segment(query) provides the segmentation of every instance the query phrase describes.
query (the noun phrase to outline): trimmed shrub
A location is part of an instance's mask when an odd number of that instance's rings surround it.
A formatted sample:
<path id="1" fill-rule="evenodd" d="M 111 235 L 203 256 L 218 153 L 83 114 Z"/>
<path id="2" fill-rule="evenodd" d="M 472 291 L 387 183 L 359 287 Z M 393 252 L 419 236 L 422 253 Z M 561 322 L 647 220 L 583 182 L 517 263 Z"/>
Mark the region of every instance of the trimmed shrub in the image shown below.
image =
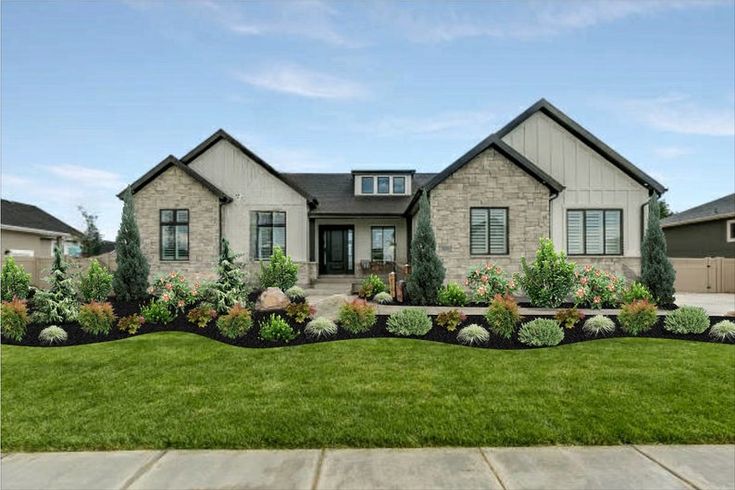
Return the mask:
<path id="1" fill-rule="evenodd" d="M 5 256 L 0 281 L 0 294 L 2 301 L 11 301 L 15 298 L 22 299 L 27 299 L 30 289 L 30 285 L 31 275 L 25 271 L 23 267 L 16 263 L 12 256 Z"/>
<path id="2" fill-rule="evenodd" d="M 618 316 L 618 321 L 621 327 L 626 333 L 636 336 L 651 329 L 657 320 L 657 314 L 656 305 L 644 300 L 636 300 L 629 304 L 624 304 Z"/>
<path id="3" fill-rule="evenodd" d="M 379 293 L 378 293 L 374 296 L 373 301 L 379 304 L 389 304 L 393 302 L 393 297 L 387 292 L 381 292 Z"/>
<path id="4" fill-rule="evenodd" d="M 457 338 L 458 342 L 465 345 L 480 345 L 489 341 L 489 334 L 487 330 L 481 326 L 476 324 L 472 324 L 462 328 L 458 333 Z"/>
<path id="5" fill-rule="evenodd" d="M 190 310 L 187 315 L 187 320 L 192 324 L 200 328 L 205 328 L 209 323 L 211 321 L 217 318 L 217 312 L 214 308 L 207 304 L 203 304 Z"/>
<path id="6" fill-rule="evenodd" d="M 158 301 L 151 301 L 150 303 L 142 308 L 140 312 L 147 323 L 158 324 L 164 325 L 170 323 L 175 317 L 173 313 L 168 309 L 167 305 Z"/>
<path id="7" fill-rule="evenodd" d="M 650 199 L 649 204 L 647 228 L 641 246 L 641 281 L 648 289 L 658 304 L 666 305 L 674 303 L 674 291 L 675 271 L 667 255 L 667 249 L 665 237 L 660 225 L 660 213 L 659 204 L 655 193 Z"/>
<path id="8" fill-rule="evenodd" d="M 238 338 L 243 336 L 249 331 L 252 326 L 252 319 L 250 310 L 242 305 L 236 304 L 230 308 L 227 314 L 220 316 L 217 321 L 216 325 L 220 333 L 225 337 L 232 339 Z"/>
<path id="9" fill-rule="evenodd" d="M 297 281 L 298 269 L 298 265 L 294 263 L 290 256 L 286 255 L 279 245 L 274 245 L 272 254 L 267 263 L 261 263 L 260 280 L 261 286 L 264 290 L 269 287 L 276 287 L 282 290 L 287 290 L 295 285 Z"/>
<path id="10" fill-rule="evenodd" d="M 640 282 L 634 281 L 623 291 L 622 296 L 622 303 L 631 303 L 636 300 L 646 300 L 650 302 L 653 302 L 653 297 L 647 288 Z"/>
<path id="11" fill-rule="evenodd" d="M 433 326 L 430 318 L 427 314 L 425 310 L 416 308 L 407 308 L 395 313 L 389 317 L 386 327 L 387 331 L 395 335 L 402 336 L 422 336 L 429 332 Z"/>
<path id="12" fill-rule="evenodd" d="M 511 295 L 517 288 L 515 279 L 509 279 L 500 267 L 491 263 L 486 264 L 474 267 L 467 273 L 466 284 L 470 289 L 474 301 L 482 303 L 489 303 L 497 294 L 504 295 Z"/>
<path id="13" fill-rule="evenodd" d="M 537 347 L 554 346 L 559 344 L 564 339 L 564 331 L 556 320 L 538 318 L 522 325 L 519 331 L 518 337 L 519 341 L 526 345 Z"/>
<path id="14" fill-rule="evenodd" d="M 444 312 L 439 313 L 436 317 L 435 323 L 450 332 L 454 332 L 462 322 L 466 320 L 467 316 L 462 312 L 456 309 L 452 309 Z"/>
<path id="15" fill-rule="evenodd" d="M 732 342 L 735 341 L 735 322 L 728 320 L 722 320 L 711 327 L 709 334 L 712 337 L 720 341 L 728 341 Z"/>
<path id="16" fill-rule="evenodd" d="M 484 316 L 491 332 L 503 338 L 510 339 L 518 324 L 522 318 L 519 312 L 519 307 L 512 296 L 496 294 Z"/>
<path id="17" fill-rule="evenodd" d="M 409 300 L 415 304 L 422 305 L 436 304 L 438 290 L 444 281 L 445 269 L 436 252 L 436 241 L 431 223 L 430 208 L 426 191 L 421 193 L 416 231 L 411 244 L 411 273 L 406 282 L 406 289 Z"/>
<path id="18" fill-rule="evenodd" d="M 272 313 L 267 320 L 263 320 L 260 324 L 260 339 L 271 342 L 276 342 L 281 341 L 287 343 L 297 337 L 297 332 L 280 316 Z"/>
<path id="19" fill-rule="evenodd" d="M 564 309 L 557 311 L 555 315 L 555 319 L 563 326 L 568 329 L 575 327 L 576 323 L 584 319 L 585 315 L 581 312 L 575 307 L 572 308 Z"/>
<path id="20" fill-rule="evenodd" d="M 552 241 L 543 237 L 539 242 L 539 246 L 534 262 L 529 264 L 525 257 L 521 257 L 521 273 L 516 276 L 517 282 L 529 297 L 533 306 L 554 308 L 558 307 L 573 290 L 576 279 L 574 274 L 575 264 L 568 261 L 564 253 L 555 251 Z"/>
<path id="21" fill-rule="evenodd" d="M 337 334 L 338 327 L 334 322 L 325 317 L 318 317 L 307 324 L 304 330 L 305 334 L 309 337 L 318 339 L 321 338 L 331 337 Z"/>
<path id="22" fill-rule="evenodd" d="M 82 275 L 80 279 L 80 291 L 85 302 L 96 301 L 104 301 L 108 298 L 112 291 L 113 274 L 111 273 L 98 262 L 97 259 L 92 259 L 86 274 Z"/>
<path id="23" fill-rule="evenodd" d="M 66 342 L 68 338 L 67 332 L 62 328 L 56 325 L 52 325 L 41 330 L 38 338 L 40 343 L 46 345 L 62 344 Z"/>
<path id="24" fill-rule="evenodd" d="M 290 303 L 286 308 L 286 314 L 293 320 L 297 323 L 301 324 L 314 315 L 316 311 L 314 307 L 305 302 L 300 303 Z"/>
<path id="25" fill-rule="evenodd" d="M 619 305 L 625 281 L 614 274 L 609 272 L 605 272 L 590 265 L 586 265 L 580 270 L 574 272 L 577 283 L 574 295 L 574 302 L 576 306 L 582 305 L 592 308 L 613 307 Z"/>
<path id="26" fill-rule="evenodd" d="M 365 332 L 369 330 L 377 321 L 375 307 L 360 299 L 356 299 L 351 302 L 343 304 L 340 308 L 338 315 L 338 324 L 347 331 L 354 334 Z"/>
<path id="27" fill-rule="evenodd" d="M 146 290 L 148 285 L 149 265 L 140 248 L 140 235 L 135 217 L 134 204 L 131 188 L 127 187 L 123 195 L 124 202 L 120 227 L 116 239 L 115 247 L 117 267 L 114 273 L 113 288 L 118 299 L 124 301 L 143 300 L 147 295 Z"/>
<path id="28" fill-rule="evenodd" d="M 293 286 L 284 292 L 291 302 L 297 302 L 301 301 L 305 299 L 305 292 L 302 287 L 297 286 Z"/>
<path id="29" fill-rule="evenodd" d="M 678 334 L 700 334 L 707 330 L 710 326 L 709 317 L 703 307 L 683 306 L 667 315 L 664 320 L 664 328 L 668 331 Z"/>
<path id="30" fill-rule="evenodd" d="M 108 302 L 100 302 L 92 301 L 80 307 L 78 317 L 78 321 L 81 329 L 86 332 L 91 334 L 98 335 L 102 334 L 107 335 L 111 330 L 116 319 L 112 305 Z"/>
<path id="31" fill-rule="evenodd" d="M 367 299 L 373 298 L 376 294 L 387 291 L 387 287 L 386 285 L 379 276 L 372 274 L 366 277 L 362 280 L 358 295 L 360 298 Z"/>
<path id="32" fill-rule="evenodd" d="M 583 324 L 583 330 L 587 335 L 594 336 L 604 336 L 612 334 L 615 330 L 615 324 L 612 319 L 609 318 L 602 315 L 597 315 L 590 318 Z"/>
<path id="33" fill-rule="evenodd" d="M 467 304 L 468 299 L 467 294 L 463 288 L 457 282 L 450 282 L 441 288 L 438 293 L 438 301 L 440 305 L 447 306 L 463 306 Z"/>
<path id="34" fill-rule="evenodd" d="M 123 332 L 133 335 L 137 333 L 144 323 L 146 319 L 141 315 L 136 314 L 132 314 L 123 317 L 119 319 L 118 324 L 118 329 Z"/>
<path id="35" fill-rule="evenodd" d="M 16 298 L 10 301 L 3 301 L 0 310 L 0 331 L 3 337 L 9 338 L 17 341 L 21 341 L 26 331 L 29 321 L 26 301 L 22 299 Z"/>

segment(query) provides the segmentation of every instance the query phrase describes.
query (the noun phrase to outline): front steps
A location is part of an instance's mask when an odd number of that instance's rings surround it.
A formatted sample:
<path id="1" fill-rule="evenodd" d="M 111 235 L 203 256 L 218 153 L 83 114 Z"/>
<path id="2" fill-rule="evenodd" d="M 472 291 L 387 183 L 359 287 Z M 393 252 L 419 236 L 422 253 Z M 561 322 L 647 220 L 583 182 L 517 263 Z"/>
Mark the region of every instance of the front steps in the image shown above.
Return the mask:
<path id="1" fill-rule="evenodd" d="M 310 286 L 304 289 L 306 296 L 328 296 L 336 294 L 352 294 L 352 291 L 355 286 L 359 287 L 359 280 L 352 275 L 323 275 L 318 277 L 316 281 Z"/>

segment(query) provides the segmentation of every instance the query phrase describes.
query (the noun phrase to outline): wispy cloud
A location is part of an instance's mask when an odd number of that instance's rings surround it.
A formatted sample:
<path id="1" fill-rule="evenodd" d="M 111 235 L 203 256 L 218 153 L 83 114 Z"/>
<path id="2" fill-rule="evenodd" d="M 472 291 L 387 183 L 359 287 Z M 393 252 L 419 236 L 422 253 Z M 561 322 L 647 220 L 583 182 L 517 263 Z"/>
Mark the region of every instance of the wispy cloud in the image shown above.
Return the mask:
<path id="1" fill-rule="evenodd" d="M 52 174 L 62 178 L 76 185 L 99 187 L 107 189 L 118 190 L 122 188 L 124 184 L 120 174 L 113 172 L 75 165 L 52 165 L 42 167 Z"/>
<path id="2" fill-rule="evenodd" d="M 389 116 L 378 121 L 360 125 L 358 129 L 380 136 L 402 136 L 406 135 L 425 136 L 443 136 L 455 134 L 459 131 L 465 135 L 468 128 L 474 128 L 478 126 L 486 127 L 488 133 L 491 128 L 491 124 L 495 119 L 494 114 L 486 109 L 478 111 L 460 111 L 444 112 L 424 117 L 403 117 Z"/>
<path id="3" fill-rule="evenodd" d="M 285 93 L 305 97 L 331 99 L 350 99 L 364 96 L 367 92 L 364 86 L 359 83 L 341 78 L 328 74 L 317 72 L 293 65 L 275 65 L 256 72 L 241 73 L 235 74 L 238 79 L 253 86 L 267 90 Z"/>
<path id="4" fill-rule="evenodd" d="M 677 146 L 666 146 L 664 147 L 658 147 L 653 149 L 653 154 L 657 157 L 661 159 L 669 160 L 676 159 L 692 154 L 692 150 L 688 148 L 685 148 Z"/>
<path id="5" fill-rule="evenodd" d="M 657 130 L 685 134 L 716 136 L 735 136 L 735 108 L 725 101 L 720 105 L 714 107 L 710 106 L 705 106 L 684 95 L 670 95 L 666 96 L 644 99 L 636 99 L 623 101 L 620 107 L 627 115 Z"/>

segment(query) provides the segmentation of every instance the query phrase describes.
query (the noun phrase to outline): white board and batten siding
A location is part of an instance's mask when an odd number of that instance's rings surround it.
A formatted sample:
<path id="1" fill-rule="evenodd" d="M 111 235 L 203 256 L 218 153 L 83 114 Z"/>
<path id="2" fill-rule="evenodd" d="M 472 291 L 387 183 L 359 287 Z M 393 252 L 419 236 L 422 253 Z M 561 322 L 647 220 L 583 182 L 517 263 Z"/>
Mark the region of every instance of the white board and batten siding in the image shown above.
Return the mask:
<path id="1" fill-rule="evenodd" d="M 641 229 L 641 206 L 649 200 L 649 191 L 542 112 L 537 112 L 505 136 L 503 140 L 565 186 L 565 190 L 551 203 L 551 237 L 556 247 L 566 251 L 566 209 L 623 209 L 623 255 L 627 257 L 640 257 Z"/>
<path id="2" fill-rule="evenodd" d="M 305 262 L 308 258 L 308 207 L 304 196 L 266 170 L 226 140 L 221 140 L 190 163 L 192 168 L 233 198 L 233 202 L 223 206 L 222 211 L 223 236 L 227 238 L 236 252 L 248 257 L 250 249 L 250 211 L 286 211 L 286 251 L 296 262 Z"/>

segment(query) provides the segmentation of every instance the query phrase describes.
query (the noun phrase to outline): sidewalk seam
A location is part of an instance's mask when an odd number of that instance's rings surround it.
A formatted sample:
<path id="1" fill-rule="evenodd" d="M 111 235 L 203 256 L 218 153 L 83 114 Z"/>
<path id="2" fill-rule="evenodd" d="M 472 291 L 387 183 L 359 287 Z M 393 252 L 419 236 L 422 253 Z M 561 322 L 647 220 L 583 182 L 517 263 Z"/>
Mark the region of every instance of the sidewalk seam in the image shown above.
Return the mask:
<path id="1" fill-rule="evenodd" d="M 483 448 L 478 447 L 478 451 L 479 451 L 482 458 L 485 462 L 493 475 L 500 484 L 502 489 L 506 490 L 506 485 L 501 479 L 498 473 L 491 463 L 489 458 L 482 449 Z"/>
<path id="2" fill-rule="evenodd" d="M 698 486 L 685 477 L 674 470 L 669 468 L 659 461 L 639 448 L 637 445 L 631 445 L 637 452 L 656 464 L 680 480 L 694 489 L 701 490 Z"/>
<path id="3" fill-rule="evenodd" d="M 311 490 L 316 490 L 318 485 L 321 474 L 321 471 L 323 463 L 326 450 L 323 448 L 321 448 L 316 468 L 311 487 Z"/>
<path id="4" fill-rule="evenodd" d="M 149 461 L 143 465 L 121 486 L 121 490 L 126 490 L 130 488 L 130 486 L 142 477 L 146 473 L 166 454 L 167 454 L 168 450 L 164 450 L 159 452 L 156 456 Z"/>

